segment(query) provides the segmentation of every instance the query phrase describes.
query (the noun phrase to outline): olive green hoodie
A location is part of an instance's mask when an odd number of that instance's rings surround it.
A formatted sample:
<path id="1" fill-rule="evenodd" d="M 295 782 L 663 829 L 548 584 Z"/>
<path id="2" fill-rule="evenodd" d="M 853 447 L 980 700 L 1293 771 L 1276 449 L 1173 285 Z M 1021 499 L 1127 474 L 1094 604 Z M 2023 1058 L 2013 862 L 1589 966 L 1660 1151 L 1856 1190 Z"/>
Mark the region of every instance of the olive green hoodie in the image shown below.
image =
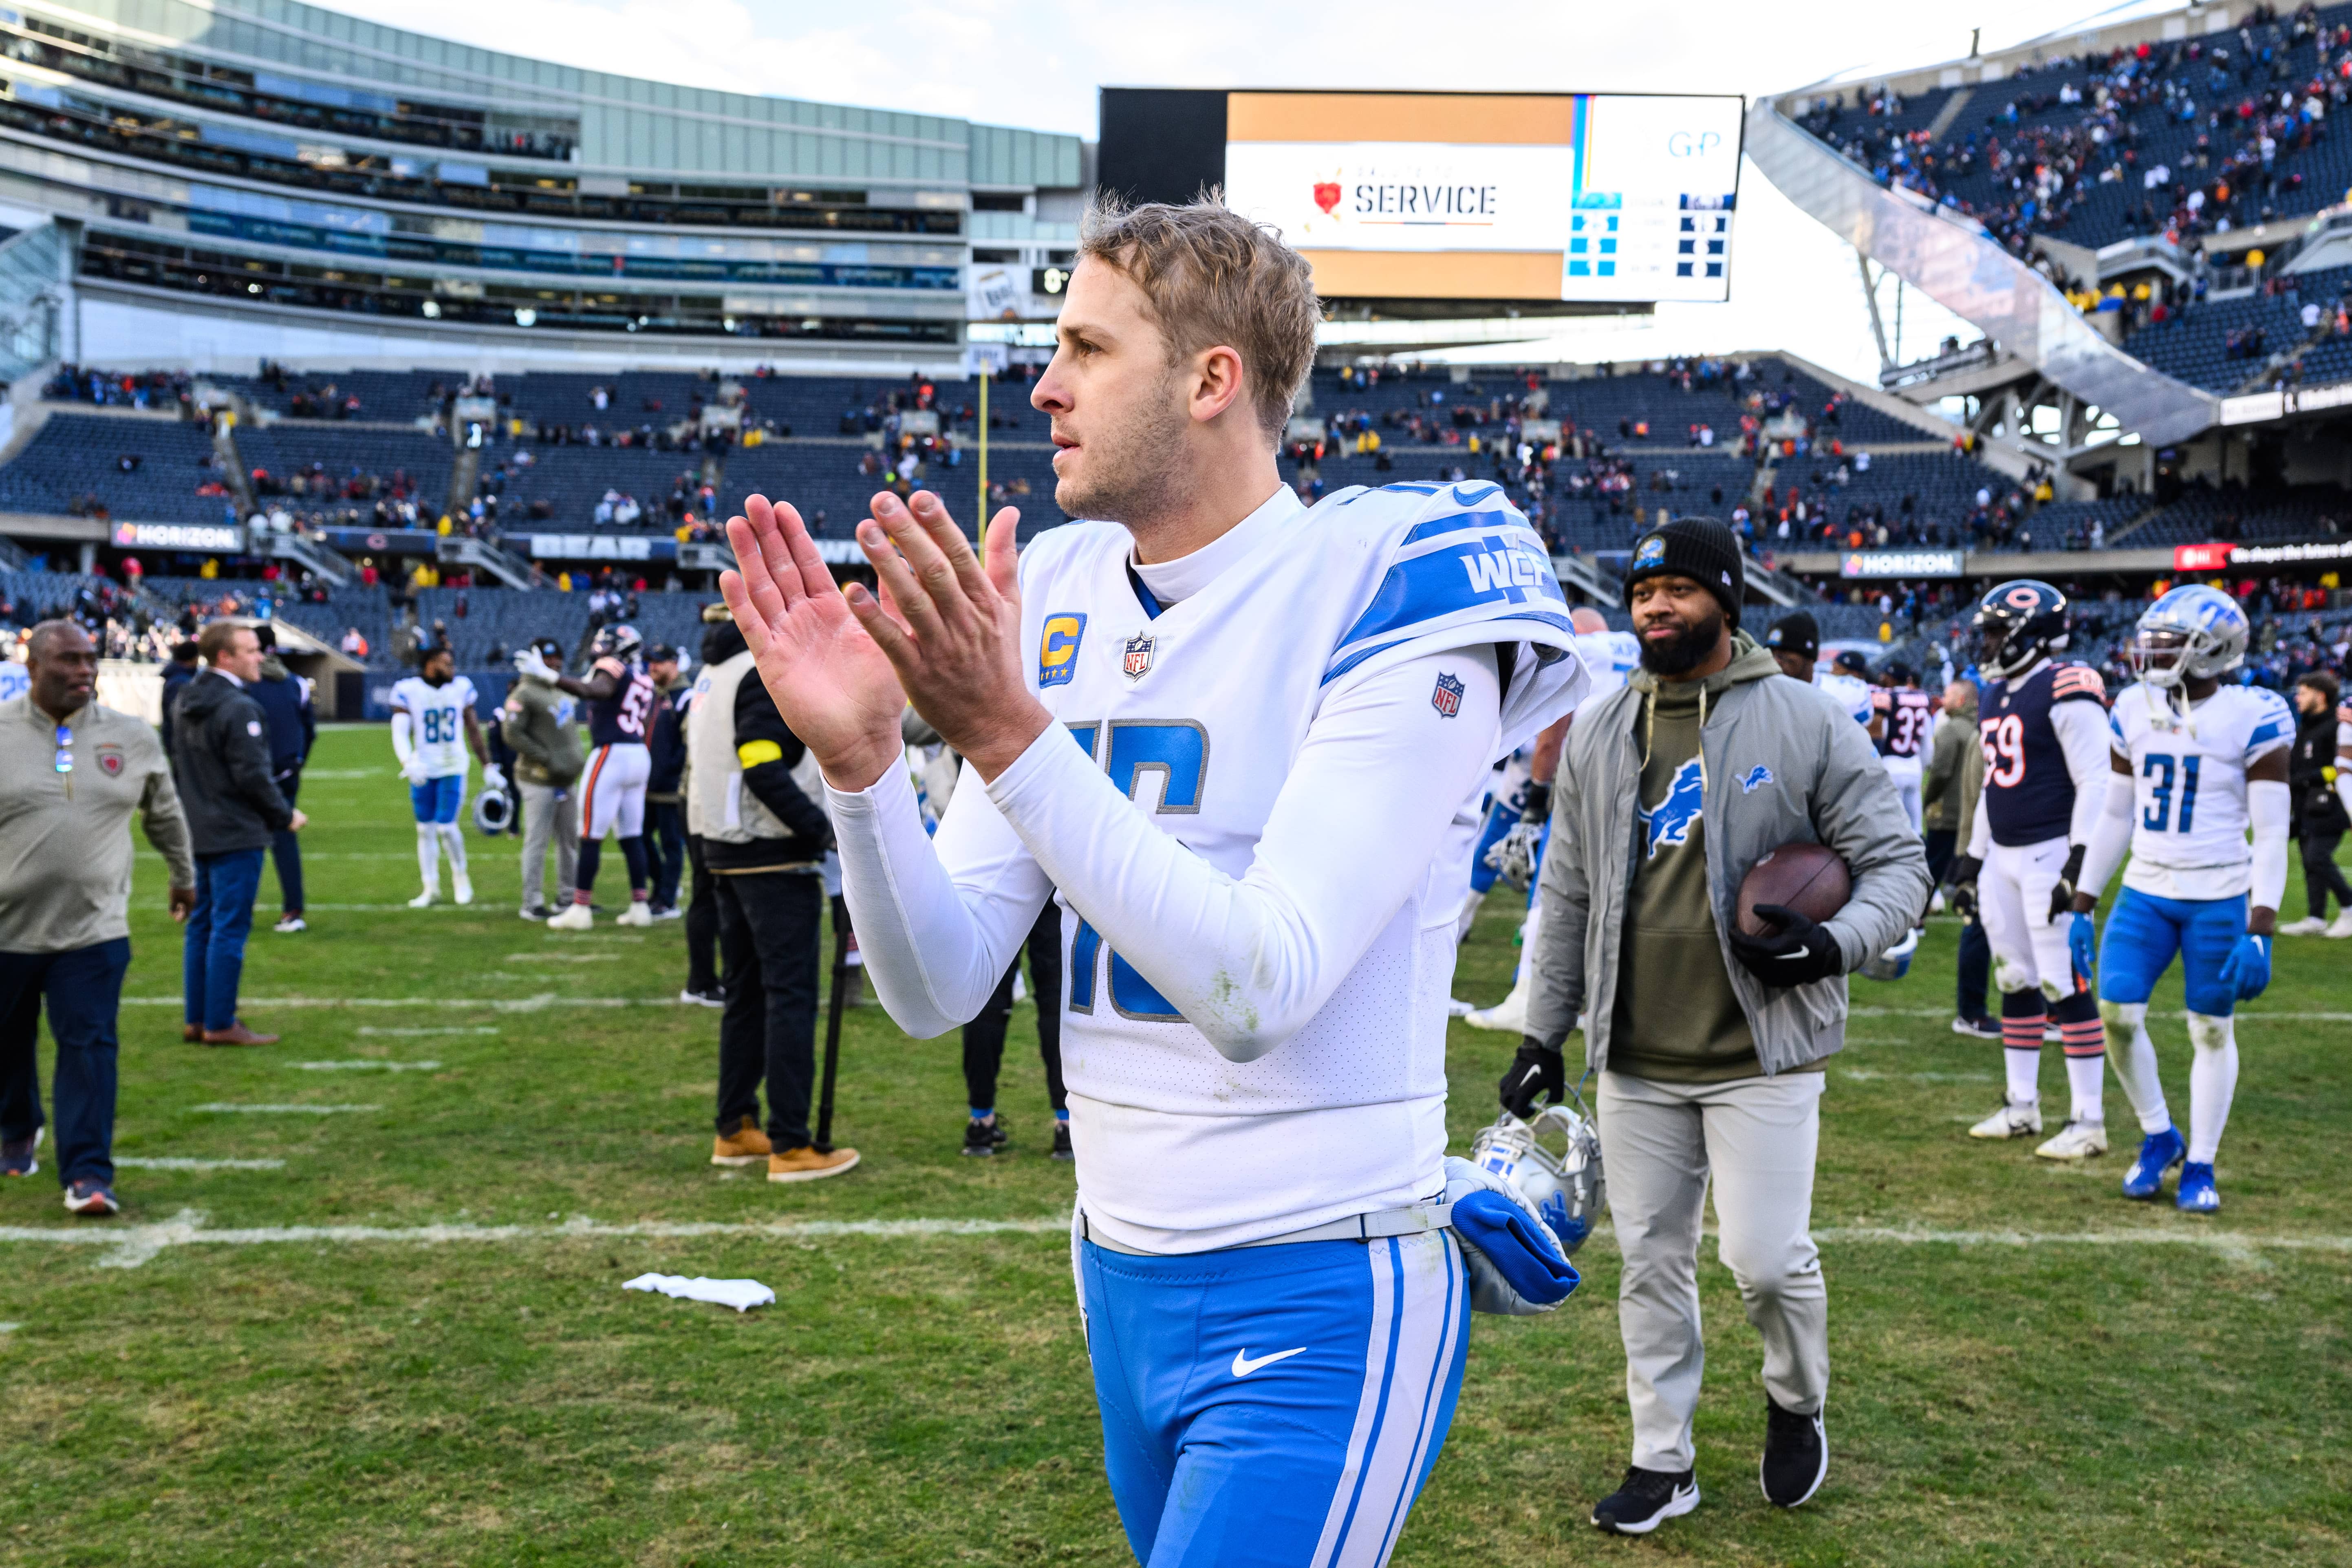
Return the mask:
<path id="1" fill-rule="evenodd" d="M 1759 1075 L 1754 1038 L 1729 978 L 1710 898 L 1706 855 L 1705 770 L 1699 742 L 1706 710 L 1732 686 L 1781 676 L 1775 657 L 1742 637 L 1727 668 L 1699 680 L 1663 681 L 1645 669 L 1634 671 L 1627 682 L 1643 694 L 1635 740 L 1641 759 L 1632 881 L 1627 896 L 1612 1023 L 1614 1070 L 1665 1082 L 1715 1082 Z"/>

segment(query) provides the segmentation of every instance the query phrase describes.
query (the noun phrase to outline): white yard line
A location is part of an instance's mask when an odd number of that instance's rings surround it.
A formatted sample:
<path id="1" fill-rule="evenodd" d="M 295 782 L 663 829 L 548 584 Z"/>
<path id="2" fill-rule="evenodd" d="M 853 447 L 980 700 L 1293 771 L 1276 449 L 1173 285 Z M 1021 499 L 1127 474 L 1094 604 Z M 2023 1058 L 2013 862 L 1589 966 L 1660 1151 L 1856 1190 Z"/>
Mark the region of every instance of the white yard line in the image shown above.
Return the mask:
<path id="1" fill-rule="evenodd" d="M 117 1168 L 187 1172 L 220 1170 L 276 1170 L 284 1168 L 286 1162 L 280 1159 L 214 1159 L 167 1157 L 116 1157 L 112 1162 Z"/>
<path id="2" fill-rule="evenodd" d="M 480 1225 L 465 1223 L 393 1226 L 346 1225 L 208 1228 L 203 1213 L 186 1209 L 168 1221 L 150 1225 L 0 1227 L 0 1242 L 103 1247 L 98 1267 L 137 1268 L 169 1247 L 197 1246 L 236 1247 L 485 1244 L 501 1247 L 541 1242 L 747 1237 L 797 1241 L 847 1237 L 963 1237 L 1011 1234 L 1062 1234 L 1070 1228 L 1067 1215 L 1018 1220 L 915 1218 L 854 1221 L 660 1222 L 603 1224 L 583 1215 L 557 1224 Z M 1812 1234 L 1822 1243 L 2011 1247 L 2189 1247 L 2251 1261 L 2268 1250 L 2352 1255 L 2352 1237 L 2265 1235 L 2215 1231 L 2189 1222 L 2179 1227 L 2057 1233 L 1918 1229 L 1885 1226 L 1823 1227 Z"/>
<path id="3" fill-rule="evenodd" d="M 424 1026 L 413 1027 L 361 1026 L 354 1033 L 363 1037 L 433 1037 L 454 1036 L 499 1036 L 504 1031 L 498 1026 Z"/>
<path id="4" fill-rule="evenodd" d="M 439 1061 L 429 1059 L 404 1062 L 373 1059 L 346 1059 L 296 1062 L 286 1064 L 292 1069 L 312 1071 L 353 1070 L 372 1070 L 395 1073 L 404 1072 L 438 1070 L 442 1065 Z"/>
<path id="5" fill-rule="evenodd" d="M 341 1113 L 361 1113 L 379 1111 L 384 1108 L 374 1104 L 289 1104 L 210 1102 L 191 1107 L 196 1112 L 306 1115 L 326 1115 Z"/>
<path id="6" fill-rule="evenodd" d="M 2352 1023 L 2352 1011 L 2285 1011 L 2241 1009 L 2234 1015 L 2238 1021 L 2256 1021 Z M 1873 1018 L 1939 1018 L 1948 1020 L 1953 1016 L 1950 1008 L 1898 1008 L 1855 1005 L 1849 1009 L 1849 1016 Z M 2147 1016 L 2158 1019 L 2183 1020 L 2189 1016 L 2183 1011 L 2152 1011 Z"/>
<path id="7" fill-rule="evenodd" d="M 98 1268 L 137 1268 L 170 1247 L 309 1245 L 312 1246 L 488 1244 L 503 1247 L 535 1241 L 668 1239 L 744 1237 L 790 1241 L 840 1237 L 914 1237 L 1068 1233 L 1068 1215 L 1026 1220 L 920 1219 L 751 1223 L 713 1222 L 646 1222 L 605 1226 L 582 1215 L 557 1225 L 436 1224 L 412 1226 L 308 1226 L 208 1229 L 202 1213 L 187 1209 L 159 1225 L 0 1227 L 0 1245 L 15 1242 L 106 1247 Z"/>
<path id="8" fill-rule="evenodd" d="M 246 1009 L 372 1008 L 482 1010 L 499 1012 L 536 1012 L 556 1007 L 577 1008 L 677 1007 L 687 1005 L 673 994 L 646 997 L 583 996 L 542 993 L 520 998 L 398 997 L 243 996 L 239 1005 Z M 183 998 L 173 996 L 122 997 L 121 1005 L 182 1007 Z"/>

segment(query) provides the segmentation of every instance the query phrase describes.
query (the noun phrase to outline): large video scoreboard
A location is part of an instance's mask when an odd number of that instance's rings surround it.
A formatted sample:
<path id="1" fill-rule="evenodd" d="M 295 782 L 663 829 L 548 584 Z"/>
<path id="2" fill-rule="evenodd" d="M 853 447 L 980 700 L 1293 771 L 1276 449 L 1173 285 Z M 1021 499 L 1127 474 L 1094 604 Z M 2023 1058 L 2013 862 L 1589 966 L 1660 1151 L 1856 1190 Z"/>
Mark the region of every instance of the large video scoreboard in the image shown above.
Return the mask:
<path id="1" fill-rule="evenodd" d="M 1233 208 L 1278 226 L 1313 264 L 1318 292 L 1328 299 L 1595 302 L 1718 301 L 1727 299 L 1744 102 L 1737 97 L 1581 94 L 1559 95 L 1103 89 L 1099 184 L 1133 200 L 1186 200 L 1204 186 L 1222 185 Z"/>

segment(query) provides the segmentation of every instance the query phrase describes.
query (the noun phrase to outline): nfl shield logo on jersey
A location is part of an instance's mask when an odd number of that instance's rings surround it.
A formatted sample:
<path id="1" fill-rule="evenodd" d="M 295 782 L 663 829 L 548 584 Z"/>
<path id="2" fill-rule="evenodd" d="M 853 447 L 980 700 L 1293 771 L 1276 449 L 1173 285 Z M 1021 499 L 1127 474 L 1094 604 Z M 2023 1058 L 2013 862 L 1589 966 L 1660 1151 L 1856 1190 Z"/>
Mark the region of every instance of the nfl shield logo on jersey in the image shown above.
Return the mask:
<path id="1" fill-rule="evenodd" d="M 1151 635 L 1139 635 L 1126 640 L 1124 645 L 1123 673 L 1131 680 L 1139 679 L 1151 667 L 1156 647 L 1156 640 Z"/>
<path id="2" fill-rule="evenodd" d="M 1450 674 L 1440 673 L 1437 678 L 1432 699 L 1433 706 L 1441 716 L 1450 719 L 1458 713 L 1462 698 L 1465 689 L 1464 683 Z"/>

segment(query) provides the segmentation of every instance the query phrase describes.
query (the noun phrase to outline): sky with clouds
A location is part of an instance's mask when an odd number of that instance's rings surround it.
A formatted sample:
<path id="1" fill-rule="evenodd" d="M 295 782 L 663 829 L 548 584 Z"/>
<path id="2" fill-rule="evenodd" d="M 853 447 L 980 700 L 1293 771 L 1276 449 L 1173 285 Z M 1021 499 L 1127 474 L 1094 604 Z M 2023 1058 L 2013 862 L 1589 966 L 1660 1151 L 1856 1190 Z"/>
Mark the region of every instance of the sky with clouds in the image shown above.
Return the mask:
<path id="1" fill-rule="evenodd" d="M 1989 0 L 1960 9 L 1858 0 L 1803 0 L 1772 8 L 1728 0 L 1685 0 L 1672 6 L 1497 3 L 1465 7 L 1360 0 L 1340 7 L 1290 0 L 1190 0 L 1184 5 L 1102 4 L 1097 0 L 964 0 L 863 6 L 749 0 L 327 0 L 333 8 L 392 26 L 581 67 L 730 90 L 926 111 L 1094 137 L 1100 85 L 1769 93 L 1834 77 L 1911 68 L 1965 56 L 1975 27 L 1989 49 L 2023 41 L 2090 13 L 2093 7 Z M 1586 359 L 1783 347 L 1855 375 L 1874 375 L 1877 365 L 1854 257 L 1785 201 L 1750 164 L 1744 174 L 1730 304 L 1666 306 L 1644 331 L 1572 333 L 1552 353 L 1505 349 L 1497 357 Z M 1906 358 L 1926 351 L 1958 323 L 1914 293 L 1905 308 Z"/>

